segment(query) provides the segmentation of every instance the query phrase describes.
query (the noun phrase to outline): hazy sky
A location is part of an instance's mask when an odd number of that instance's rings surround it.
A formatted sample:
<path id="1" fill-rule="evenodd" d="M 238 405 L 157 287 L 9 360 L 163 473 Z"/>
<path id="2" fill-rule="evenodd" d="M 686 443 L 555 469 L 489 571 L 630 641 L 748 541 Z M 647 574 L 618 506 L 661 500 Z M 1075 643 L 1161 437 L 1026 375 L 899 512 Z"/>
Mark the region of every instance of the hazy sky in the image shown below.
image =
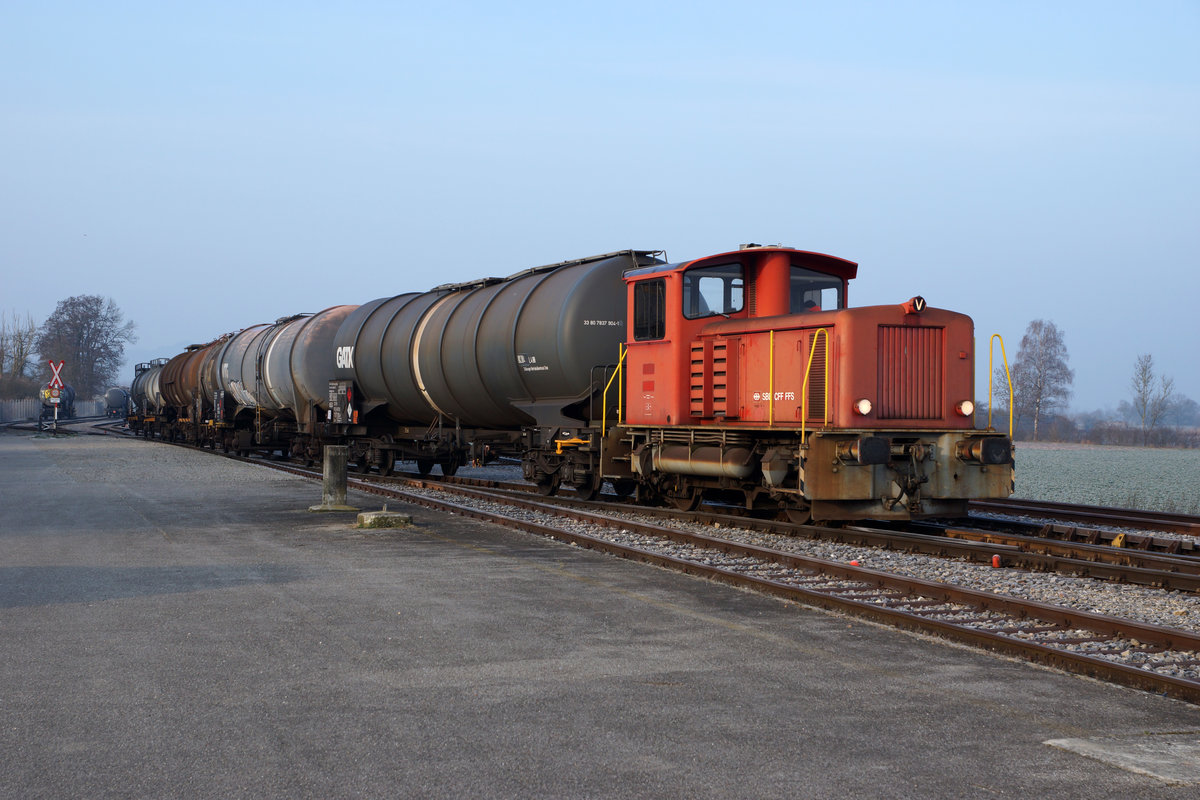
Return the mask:
<path id="1" fill-rule="evenodd" d="M 976 318 L 978 397 L 986 401 L 987 338 L 1001 332 L 1011 360 L 1031 319 L 1051 319 L 1065 332 L 1078 410 L 1112 407 L 1126 398 L 1136 355 L 1149 352 L 1179 391 L 1200 402 L 1200 2 L 908 2 L 478 3 L 474 2 L 34 3 L 0 0 L 0 310 L 44 320 L 65 296 L 94 293 L 113 298 L 139 331 L 122 381 L 131 379 L 133 362 L 174 355 L 190 343 L 280 317 L 622 248 L 665 249 L 675 262 L 735 248 L 741 242 L 779 243 L 859 261 L 852 304 L 900 303 L 916 294 Z"/>

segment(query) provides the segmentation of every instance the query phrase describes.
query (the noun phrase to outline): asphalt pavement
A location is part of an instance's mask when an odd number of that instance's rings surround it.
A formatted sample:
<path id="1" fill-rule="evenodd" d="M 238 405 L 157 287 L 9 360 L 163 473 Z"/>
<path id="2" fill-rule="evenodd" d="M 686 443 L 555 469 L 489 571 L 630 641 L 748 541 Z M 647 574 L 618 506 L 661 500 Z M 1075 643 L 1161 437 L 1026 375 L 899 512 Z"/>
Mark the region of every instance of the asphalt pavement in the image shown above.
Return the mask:
<path id="1" fill-rule="evenodd" d="M 415 517 L 410 529 L 355 530 L 353 513 L 314 514 L 321 485 L 206 453 L 137 440 L 2 433 L 0 448 L 0 798 L 672 797 L 705 798 L 1182 798 L 1200 790 L 1200 764 L 1190 773 L 1188 742 L 1200 741 L 1197 707 L 850 619 L 476 522 L 389 503 Z M 350 492 L 350 504 L 378 510 L 381 500 Z"/>

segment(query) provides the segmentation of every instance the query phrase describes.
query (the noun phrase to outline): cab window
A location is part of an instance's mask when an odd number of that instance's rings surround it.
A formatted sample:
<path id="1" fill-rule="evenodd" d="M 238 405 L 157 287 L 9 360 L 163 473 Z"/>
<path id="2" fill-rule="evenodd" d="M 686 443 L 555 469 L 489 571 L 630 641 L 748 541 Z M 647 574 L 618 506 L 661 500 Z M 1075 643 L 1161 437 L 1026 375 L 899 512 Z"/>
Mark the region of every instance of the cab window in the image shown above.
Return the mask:
<path id="1" fill-rule="evenodd" d="M 662 339 L 665 335 L 665 281 L 661 279 L 638 282 L 634 286 L 634 317 L 633 332 L 635 341 Z"/>
<path id="2" fill-rule="evenodd" d="M 809 311 L 834 310 L 844 308 L 843 283 L 841 278 L 792 265 L 790 281 L 790 308 L 792 313 L 800 313 Z"/>
<path id="3" fill-rule="evenodd" d="M 727 316 L 742 310 L 744 306 L 744 282 L 742 266 L 736 263 L 691 269 L 683 274 L 683 314 L 689 319 L 720 315 Z"/>

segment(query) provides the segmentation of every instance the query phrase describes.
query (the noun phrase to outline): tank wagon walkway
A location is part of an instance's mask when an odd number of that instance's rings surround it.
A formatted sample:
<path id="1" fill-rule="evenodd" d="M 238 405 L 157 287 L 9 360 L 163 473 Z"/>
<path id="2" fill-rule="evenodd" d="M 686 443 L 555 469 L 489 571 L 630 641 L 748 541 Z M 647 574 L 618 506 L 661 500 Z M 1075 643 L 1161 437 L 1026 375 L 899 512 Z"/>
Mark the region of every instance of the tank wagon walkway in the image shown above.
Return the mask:
<path id="1" fill-rule="evenodd" d="M 415 509 L 413 529 L 356 532 L 350 515 L 311 515 L 320 486 L 215 456 L 151 442 L 9 433 L 0 441 L 0 797 L 999 797 L 1176 798 L 1179 786 L 1045 743 L 1049 740 L 1092 740 L 1134 752 L 1167 740 L 1155 734 L 1200 729 L 1196 707 L 949 646 L 478 523 Z"/>

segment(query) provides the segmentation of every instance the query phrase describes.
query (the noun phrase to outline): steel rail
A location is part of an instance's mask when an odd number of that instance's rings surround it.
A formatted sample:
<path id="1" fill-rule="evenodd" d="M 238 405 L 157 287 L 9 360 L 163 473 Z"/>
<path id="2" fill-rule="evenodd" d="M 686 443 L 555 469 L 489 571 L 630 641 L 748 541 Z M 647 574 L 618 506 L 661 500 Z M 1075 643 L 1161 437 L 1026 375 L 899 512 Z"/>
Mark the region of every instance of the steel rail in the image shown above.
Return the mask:
<path id="1" fill-rule="evenodd" d="M 1149 530 L 1169 531 L 1200 536 L 1200 517 L 1184 514 L 1039 501 L 1020 499 L 996 500 L 977 500 L 969 502 L 969 511 L 1009 514 L 1022 514 L 1091 523 L 1105 524 Z"/>
<path id="2" fill-rule="evenodd" d="M 994 556 L 1000 556 L 1001 565 L 1041 572 L 1053 572 L 1085 578 L 1120 582 L 1177 591 L 1200 592 L 1200 558 L 1147 552 L 1108 546 L 1059 541 L 1033 536 L 937 526 L 935 534 L 913 530 L 901 531 L 854 525 L 833 528 L 701 511 L 692 512 L 594 501 L 587 504 L 590 509 L 718 524 L 859 546 L 914 552 L 932 556 L 961 558 L 981 563 L 993 563 Z M 485 480 L 412 478 L 390 476 L 388 482 L 416 481 L 415 485 L 432 488 L 461 485 L 512 493 L 515 497 L 531 493 L 524 485 Z M 539 503 L 565 508 L 577 501 L 567 496 L 559 498 L 539 496 Z M 934 526 L 913 524 L 917 528 Z"/>

